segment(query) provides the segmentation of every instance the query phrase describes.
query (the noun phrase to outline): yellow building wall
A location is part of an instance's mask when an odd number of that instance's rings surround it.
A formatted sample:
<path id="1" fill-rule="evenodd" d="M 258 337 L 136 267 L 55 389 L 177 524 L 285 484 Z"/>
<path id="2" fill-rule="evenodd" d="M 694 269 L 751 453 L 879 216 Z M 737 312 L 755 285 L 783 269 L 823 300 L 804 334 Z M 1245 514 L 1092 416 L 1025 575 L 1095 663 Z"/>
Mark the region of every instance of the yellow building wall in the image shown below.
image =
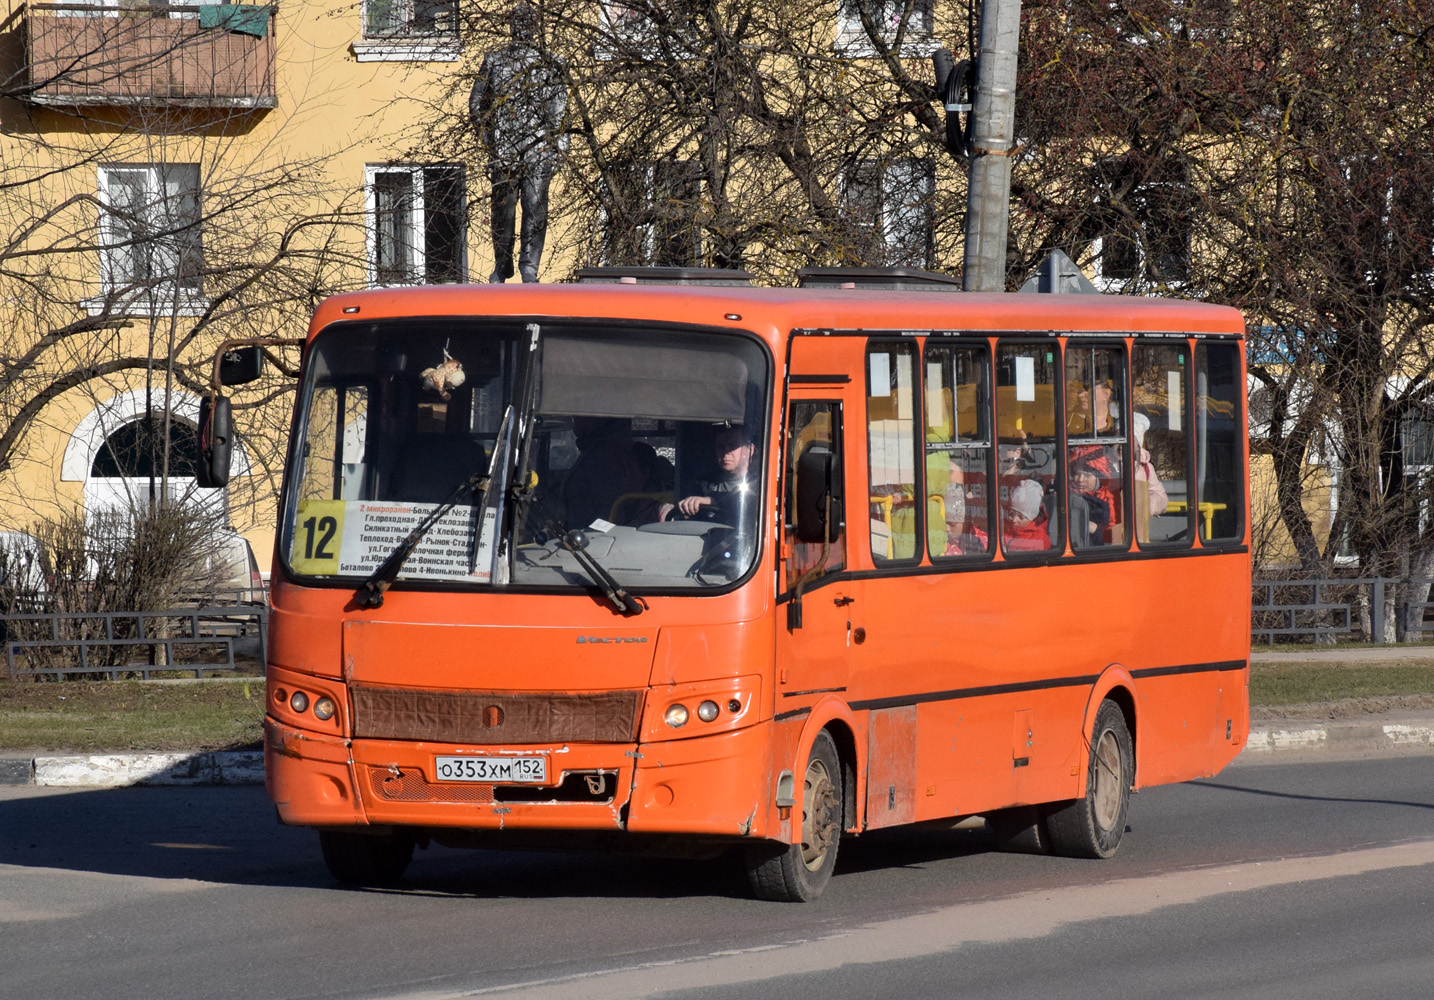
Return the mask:
<path id="1" fill-rule="evenodd" d="M 34 250 L 63 245 L 69 234 L 94 231 L 100 210 L 94 198 L 102 165 L 199 163 L 205 193 L 204 256 L 240 253 L 251 226 L 256 249 L 271 248 L 286 224 L 306 215 L 327 220 L 292 237 L 325 260 L 326 292 L 365 286 L 365 166 L 374 164 L 430 162 L 409 147 L 418 121 L 434 115 L 440 80 L 460 69 L 458 61 L 362 61 L 361 5 L 292 2 L 276 6 L 275 108 L 247 113 L 190 111 L 173 107 L 64 109 L 0 100 L 0 151 L 7 177 L 35 178 L 21 193 L 8 195 L 11 224 L 67 206 L 30 232 L 24 246 Z M 162 402 L 167 381 L 161 360 L 153 371 L 120 371 L 66 391 L 45 406 L 6 471 L 0 472 L 0 527 L 24 529 L 84 504 L 84 479 L 75 477 L 74 437 L 96 413 L 133 400 L 147 388 Z M 169 343 L 178 343 L 181 362 L 207 361 L 219 339 L 238 336 L 303 337 L 314 299 L 216 321 L 189 343 L 195 320 L 187 315 L 132 316 L 123 327 L 98 330 L 47 351 L 28 377 L 38 386 L 96 355 L 148 353 L 162 358 Z M 239 430 L 245 437 L 252 475 L 236 477 L 229 489 L 231 520 L 251 542 L 266 573 L 272 557 L 278 480 L 292 397 L 284 396 L 257 411 L 243 407 L 259 393 L 234 392 Z M 13 294 L 0 301 L 0 318 L 9 332 L 0 348 L 13 355 L 51 330 L 86 316 L 80 302 L 99 293 L 100 253 L 93 249 L 43 258 L 45 300 L 30 304 Z M 9 33 L 0 31 L 0 54 L 14 71 L 23 62 L 20 42 L 26 17 L 40 16 L 9 0 Z M 492 266 L 485 225 L 469 228 L 469 277 L 487 275 Z M 7 416 L 26 398 L 27 389 L 11 385 Z M 212 204 L 223 201 L 224 218 L 207 219 Z M 192 401 L 195 392 L 171 381 L 176 393 Z M 469 174 L 470 198 L 482 180 Z M 205 283 L 222 289 L 223 277 Z"/>

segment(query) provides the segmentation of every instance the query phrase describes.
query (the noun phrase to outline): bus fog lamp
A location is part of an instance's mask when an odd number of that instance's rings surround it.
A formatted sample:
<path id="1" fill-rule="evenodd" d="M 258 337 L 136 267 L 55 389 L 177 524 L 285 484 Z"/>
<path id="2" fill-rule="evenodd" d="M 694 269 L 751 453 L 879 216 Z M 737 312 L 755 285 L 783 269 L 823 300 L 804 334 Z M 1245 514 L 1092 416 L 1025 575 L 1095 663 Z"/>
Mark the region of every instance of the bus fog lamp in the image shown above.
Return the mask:
<path id="1" fill-rule="evenodd" d="M 289 699 L 289 704 L 292 710 L 297 713 L 303 713 L 309 708 L 309 698 L 303 691 L 295 691 Z"/>
<path id="2" fill-rule="evenodd" d="M 742 704 L 739 699 L 733 698 L 727 702 L 727 709 L 729 713 L 736 714 L 740 712 L 742 708 Z"/>
<path id="3" fill-rule="evenodd" d="M 667 709 L 664 718 L 664 720 L 669 727 L 675 728 L 679 728 L 685 725 L 689 718 L 689 713 L 686 707 L 680 704 L 674 704 Z"/>
<path id="4" fill-rule="evenodd" d="M 711 722 L 716 719 L 720 711 L 716 702 L 707 700 L 700 703 L 696 711 L 699 719 L 704 722 Z"/>
<path id="5" fill-rule="evenodd" d="M 321 697 L 314 703 L 313 710 L 314 716 L 323 722 L 333 717 L 336 711 L 336 704 L 330 697 Z"/>

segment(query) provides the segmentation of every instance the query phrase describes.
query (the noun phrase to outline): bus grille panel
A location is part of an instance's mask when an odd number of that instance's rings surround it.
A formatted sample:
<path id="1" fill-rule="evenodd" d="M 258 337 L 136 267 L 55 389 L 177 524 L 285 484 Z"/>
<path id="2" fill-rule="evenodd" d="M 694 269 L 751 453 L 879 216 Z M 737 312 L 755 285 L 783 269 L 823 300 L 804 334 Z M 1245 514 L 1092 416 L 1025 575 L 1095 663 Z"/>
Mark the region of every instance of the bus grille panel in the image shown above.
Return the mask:
<path id="1" fill-rule="evenodd" d="M 480 745 L 506 745 L 573 742 L 630 742 L 636 739 L 643 692 L 639 690 L 580 693 L 530 693 L 399 689 L 356 685 L 352 687 L 355 738 L 413 740 Z"/>

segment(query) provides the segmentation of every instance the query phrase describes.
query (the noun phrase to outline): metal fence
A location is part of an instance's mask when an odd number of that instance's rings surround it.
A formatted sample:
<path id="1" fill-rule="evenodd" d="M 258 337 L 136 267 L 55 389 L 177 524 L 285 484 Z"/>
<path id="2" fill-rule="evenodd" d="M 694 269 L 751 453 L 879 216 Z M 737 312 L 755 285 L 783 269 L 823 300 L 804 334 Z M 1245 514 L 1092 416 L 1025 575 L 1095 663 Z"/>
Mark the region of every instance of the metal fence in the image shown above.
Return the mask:
<path id="1" fill-rule="evenodd" d="M 1253 581 L 1252 643 L 1299 642 L 1332 643 L 1382 643 L 1417 639 L 1434 629 L 1434 621 L 1429 621 L 1434 605 L 1427 597 L 1432 582 L 1430 578 L 1379 578 L 1257 579 Z"/>
<path id="2" fill-rule="evenodd" d="M 106 676 L 112 679 L 135 676 L 150 680 L 157 672 L 188 674 L 201 677 L 235 669 L 252 662 L 261 669 L 266 659 L 269 609 L 265 603 L 199 606 L 153 611 L 30 613 L 0 615 L 0 636 L 9 677 L 57 678 L 74 675 Z"/>

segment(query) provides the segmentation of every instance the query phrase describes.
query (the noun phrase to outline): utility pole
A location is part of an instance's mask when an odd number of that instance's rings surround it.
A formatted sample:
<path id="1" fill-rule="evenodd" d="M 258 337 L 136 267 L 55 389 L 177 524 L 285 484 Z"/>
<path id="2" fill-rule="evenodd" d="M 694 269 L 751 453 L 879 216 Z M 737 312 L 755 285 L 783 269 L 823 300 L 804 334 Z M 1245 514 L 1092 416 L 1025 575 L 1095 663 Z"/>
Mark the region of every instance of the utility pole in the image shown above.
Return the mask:
<path id="1" fill-rule="evenodd" d="M 1021 0 L 982 0 L 975 96 L 969 145 L 968 207 L 966 224 L 963 287 L 966 291 L 1004 291 L 1009 220 L 1010 154 L 1014 144 L 1014 120 Z"/>

